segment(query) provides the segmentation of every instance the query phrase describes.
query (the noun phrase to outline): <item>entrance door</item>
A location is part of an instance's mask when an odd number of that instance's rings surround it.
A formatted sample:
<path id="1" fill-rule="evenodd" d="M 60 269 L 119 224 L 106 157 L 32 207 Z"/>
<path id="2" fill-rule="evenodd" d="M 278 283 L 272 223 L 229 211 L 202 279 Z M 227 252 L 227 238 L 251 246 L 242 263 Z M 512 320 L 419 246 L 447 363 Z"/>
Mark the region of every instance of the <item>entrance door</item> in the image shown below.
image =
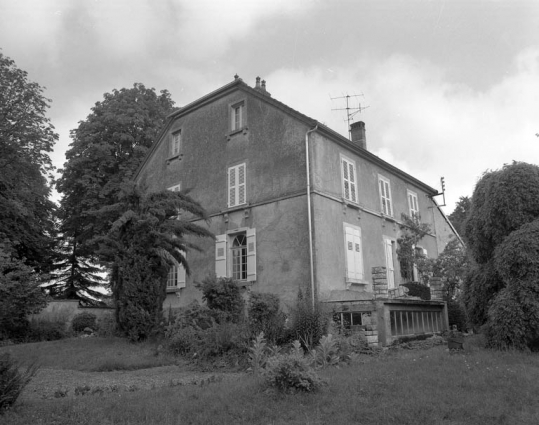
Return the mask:
<path id="1" fill-rule="evenodd" d="M 387 277 L 388 289 L 392 289 L 395 288 L 394 264 L 394 242 L 390 239 L 384 239 L 384 246 L 386 262 Z"/>

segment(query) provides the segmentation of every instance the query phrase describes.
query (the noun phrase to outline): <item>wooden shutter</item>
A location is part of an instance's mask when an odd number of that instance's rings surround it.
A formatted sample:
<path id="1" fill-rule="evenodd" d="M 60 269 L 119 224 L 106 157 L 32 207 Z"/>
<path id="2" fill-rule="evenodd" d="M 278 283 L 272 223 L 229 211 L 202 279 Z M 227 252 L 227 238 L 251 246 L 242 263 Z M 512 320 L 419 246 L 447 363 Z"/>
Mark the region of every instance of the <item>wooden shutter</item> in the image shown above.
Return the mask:
<path id="1" fill-rule="evenodd" d="M 344 198 L 353 202 L 357 202 L 356 185 L 356 175 L 355 164 L 343 158 L 342 161 L 342 169 L 343 191 L 343 196 Z"/>
<path id="2" fill-rule="evenodd" d="M 387 277 L 388 289 L 393 289 L 395 285 L 394 278 L 394 266 L 393 249 L 393 245 L 391 239 L 384 239 L 384 246 L 386 261 L 386 267 Z"/>
<path id="3" fill-rule="evenodd" d="M 228 206 L 232 207 L 246 203 L 246 164 L 241 164 L 234 167 L 230 167 L 228 173 Z"/>
<path id="4" fill-rule="evenodd" d="M 177 274 L 177 286 L 178 288 L 182 288 L 186 287 L 186 271 L 184 266 L 180 264 L 177 264 L 178 271 Z M 181 252 L 185 259 L 186 253 L 182 251 L 181 251 Z"/>
<path id="5" fill-rule="evenodd" d="M 392 216 L 392 211 L 391 198 L 389 182 L 381 178 L 379 179 L 380 187 L 381 205 L 382 211 L 385 215 Z"/>
<path id="6" fill-rule="evenodd" d="M 216 238 L 215 264 L 215 272 L 217 277 L 227 277 L 227 234 L 223 235 L 217 235 Z"/>
<path id="7" fill-rule="evenodd" d="M 246 233 L 247 245 L 247 281 L 256 281 L 257 276 L 256 257 L 256 229 L 247 229 Z"/>
<path id="8" fill-rule="evenodd" d="M 345 244 L 346 254 L 347 276 L 348 279 L 363 280 L 364 278 L 363 265 L 362 250 L 361 233 L 360 229 L 346 226 L 345 229 Z"/>

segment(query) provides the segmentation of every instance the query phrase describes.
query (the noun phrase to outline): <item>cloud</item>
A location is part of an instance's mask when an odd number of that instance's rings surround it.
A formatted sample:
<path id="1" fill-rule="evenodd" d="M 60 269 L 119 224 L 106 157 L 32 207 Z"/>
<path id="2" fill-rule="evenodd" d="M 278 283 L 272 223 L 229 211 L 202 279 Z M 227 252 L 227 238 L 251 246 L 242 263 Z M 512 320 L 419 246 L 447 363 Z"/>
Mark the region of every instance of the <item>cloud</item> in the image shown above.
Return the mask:
<path id="1" fill-rule="evenodd" d="M 439 189 L 439 177 L 446 177 L 448 212 L 452 210 L 459 197 L 472 194 L 475 183 L 486 169 L 496 169 L 514 160 L 538 163 L 539 157 L 539 140 L 534 136 L 539 130 L 537 115 L 539 105 L 539 49 L 526 49 L 516 57 L 506 76 L 481 92 L 466 85 L 450 81 L 443 71 L 432 63 L 401 55 L 395 55 L 376 63 L 356 62 L 347 67 L 334 67 L 330 70 L 315 67 L 303 70 L 281 69 L 267 76 L 269 90 L 278 99 L 347 136 L 345 111 L 331 112 L 331 108 L 344 108 L 344 100 L 331 101 L 328 97 L 363 92 L 362 104 L 371 106 L 354 119 L 366 121 L 368 147 L 372 152 L 430 185 Z"/>

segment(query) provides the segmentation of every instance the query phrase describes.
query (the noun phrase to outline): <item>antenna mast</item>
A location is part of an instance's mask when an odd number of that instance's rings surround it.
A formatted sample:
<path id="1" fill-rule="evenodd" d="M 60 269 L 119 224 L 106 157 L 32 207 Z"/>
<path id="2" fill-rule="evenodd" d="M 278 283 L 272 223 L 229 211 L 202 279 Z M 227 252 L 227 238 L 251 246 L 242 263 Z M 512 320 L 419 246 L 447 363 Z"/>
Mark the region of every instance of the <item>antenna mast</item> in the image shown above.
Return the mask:
<path id="1" fill-rule="evenodd" d="M 347 119 L 346 117 L 348 131 L 349 135 L 349 139 L 351 140 L 351 136 L 350 125 L 355 115 L 362 112 L 363 110 L 368 108 L 370 106 L 362 107 L 358 101 L 358 107 L 350 106 L 351 98 L 355 98 L 364 97 L 363 92 L 359 95 L 349 95 L 347 94 L 340 97 L 330 97 L 331 100 L 346 99 L 346 108 L 332 108 L 332 111 L 346 111 Z"/>

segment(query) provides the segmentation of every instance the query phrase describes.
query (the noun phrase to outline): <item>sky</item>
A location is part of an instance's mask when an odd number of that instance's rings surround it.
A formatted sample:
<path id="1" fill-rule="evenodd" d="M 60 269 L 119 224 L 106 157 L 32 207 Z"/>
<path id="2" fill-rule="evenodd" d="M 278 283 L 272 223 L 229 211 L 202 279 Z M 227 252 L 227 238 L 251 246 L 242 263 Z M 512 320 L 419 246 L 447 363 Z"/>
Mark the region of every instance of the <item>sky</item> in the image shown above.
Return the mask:
<path id="1" fill-rule="evenodd" d="M 348 136 L 344 96 L 350 95 L 350 106 L 363 109 L 352 118 L 366 122 L 368 150 L 440 191 L 440 177 L 445 177 L 447 213 L 451 212 L 460 196 L 471 196 L 476 182 L 486 170 L 495 170 L 514 160 L 539 164 L 539 52 L 539 0 L 184 0 L 0 0 L 0 50 L 45 89 L 44 95 L 53 101 L 48 114 L 60 137 L 51 156 L 56 167 L 62 168 L 70 142 L 69 132 L 88 116 L 94 104 L 103 99 L 103 94 L 139 83 L 157 90 L 167 89 L 178 106 L 185 105 L 232 81 L 236 73 L 252 87 L 257 76 L 265 79 L 271 96 L 328 126 L 343 135 Z"/>

